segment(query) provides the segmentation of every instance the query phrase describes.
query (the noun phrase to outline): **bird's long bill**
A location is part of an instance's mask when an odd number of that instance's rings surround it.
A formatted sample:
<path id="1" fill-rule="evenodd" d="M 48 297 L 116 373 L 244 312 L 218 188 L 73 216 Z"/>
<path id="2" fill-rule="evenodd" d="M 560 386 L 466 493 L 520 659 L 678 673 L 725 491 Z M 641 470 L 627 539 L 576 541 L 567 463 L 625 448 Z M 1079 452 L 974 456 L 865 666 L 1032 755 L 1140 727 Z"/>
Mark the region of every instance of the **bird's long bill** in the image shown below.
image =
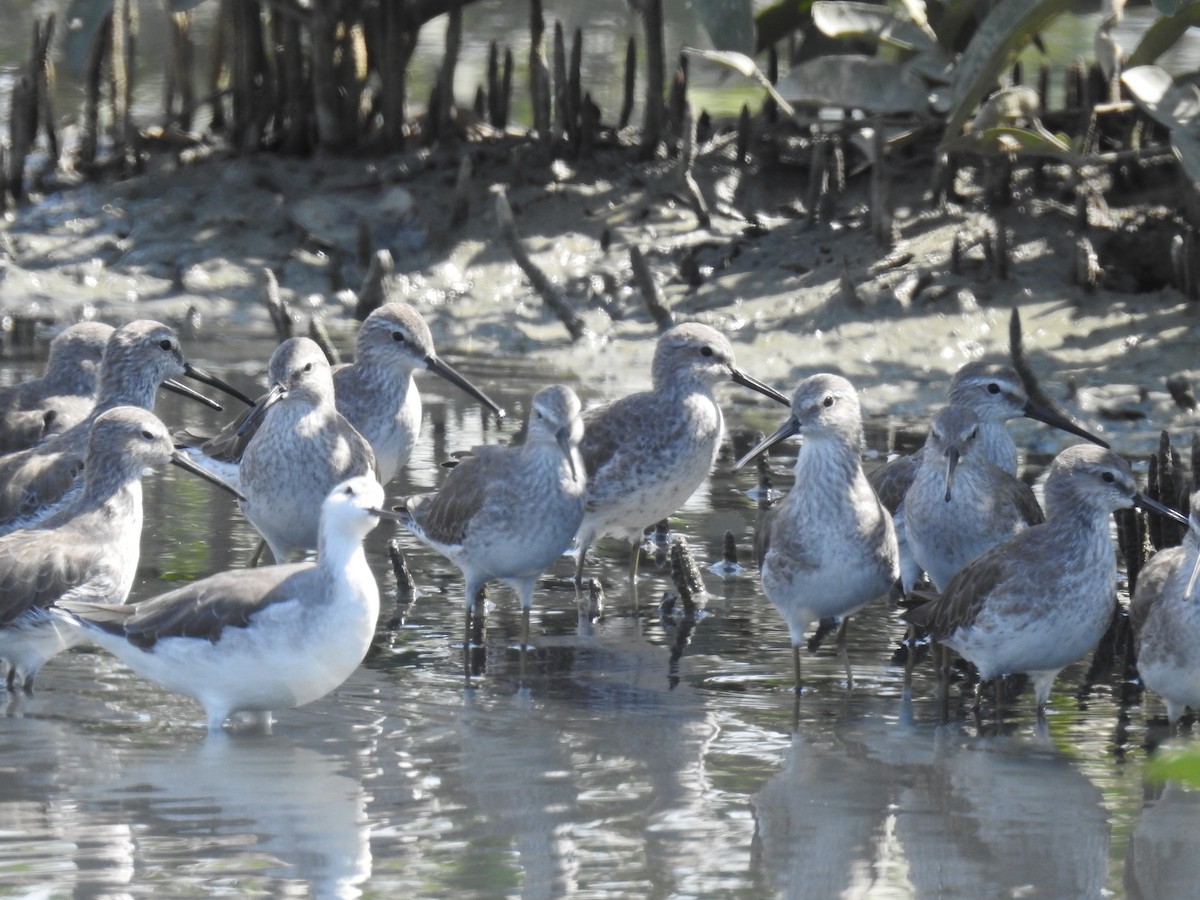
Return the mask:
<path id="1" fill-rule="evenodd" d="M 1110 445 L 1105 441 L 1085 430 L 1064 416 L 1031 400 L 1027 402 L 1023 411 L 1023 415 L 1082 438 L 1104 448 L 1108 449 Z"/>
<path id="2" fill-rule="evenodd" d="M 578 474 L 575 464 L 574 455 L 572 451 L 571 438 L 571 430 L 570 426 L 566 426 L 557 430 L 555 437 L 558 444 L 567 459 L 573 481 L 578 480 Z"/>
<path id="3" fill-rule="evenodd" d="M 398 522 L 403 521 L 406 515 L 405 513 L 397 512 L 380 508 L 369 508 L 367 511 L 372 515 L 380 518 Z"/>
<path id="4" fill-rule="evenodd" d="M 1190 525 L 1190 519 L 1181 513 L 1139 492 L 1134 497 L 1134 505 L 1143 510 L 1153 512 L 1184 525 Z"/>
<path id="5" fill-rule="evenodd" d="M 252 406 L 255 401 L 221 379 L 195 366 L 189 362 L 185 362 L 185 372 L 186 376 L 215 388 L 239 400 L 248 406 Z"/>
<path id="6" fill-rule="evenodd" d="M 749 451 L 732 466 L 735 472 L 751 460 L 772 447 L 797 433 L 800 429 L 799 422 L 792 416 L 774 432 Z"/>
<path id="7" fill-rule="evenodd" d="M 280 382 L 272 385 L 269 391 L 259 399 L 245 415 L 236 432 L 237 436 L 241 437 L 256 430 L 262 421 L 269 408 L 287 395 L 287 387 Z"/>
<path id="8" fill-rule="evenodd" d="M 237 489 L 228 483 L 197 464 L 180 451 L 175 451 L 170 458 L 171 463 L 181 469 L 199 477 L 225 490 L 239 500 L 245 501 L 247 498 Z"/>
<path id="9" fill-rule="evenodd" d="M 945 496 L 945 502 L 950 502 L 952 497 L 952 489 L 956 471 L 960 456 L 958 449 L 953 446 L 946 451 Z"/>
<path id="10" fill-rule="evenodd" d="M 749 388 L 775 400 L 785 406 L 790 406 L 790 399 L 778 391 L 735 367 L 731 367 L 730 376 L 733 382 Z"/>
<path id="11" fill-rule="evenodd" d="M 202 394 L 173 379 L 168 379 L 163 381 L 161 386 L 167 390 L 200 403 L 212 409 L 220 411 L 224 408 L 217 402 Z"/>
<path id="12" fill-rule="evenodd" d="M 448 381 L 475 398 L 489 409 L 499 418 L 505 417 L 505 411 L 481 390 L 455 369 L 435 355 L 430 354 L 425 361 L 428 370 Z"/>

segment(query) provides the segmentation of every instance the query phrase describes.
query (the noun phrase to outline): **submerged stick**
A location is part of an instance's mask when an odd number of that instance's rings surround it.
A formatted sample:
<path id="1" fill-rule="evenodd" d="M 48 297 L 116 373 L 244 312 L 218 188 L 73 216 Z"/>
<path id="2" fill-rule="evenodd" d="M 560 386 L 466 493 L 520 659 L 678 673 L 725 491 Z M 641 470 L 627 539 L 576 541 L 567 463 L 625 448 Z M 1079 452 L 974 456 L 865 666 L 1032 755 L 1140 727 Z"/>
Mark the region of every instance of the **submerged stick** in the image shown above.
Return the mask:
<path id="1" fill-rule="evenodd" d="M 394 262 L 390 251 L 385 248 L 377 251 L 372 255 L 362 284 L 359 288 L 355 311 L 355 316 L 360 322 L 386 301 L 387 281 L 394 271 Z"/>

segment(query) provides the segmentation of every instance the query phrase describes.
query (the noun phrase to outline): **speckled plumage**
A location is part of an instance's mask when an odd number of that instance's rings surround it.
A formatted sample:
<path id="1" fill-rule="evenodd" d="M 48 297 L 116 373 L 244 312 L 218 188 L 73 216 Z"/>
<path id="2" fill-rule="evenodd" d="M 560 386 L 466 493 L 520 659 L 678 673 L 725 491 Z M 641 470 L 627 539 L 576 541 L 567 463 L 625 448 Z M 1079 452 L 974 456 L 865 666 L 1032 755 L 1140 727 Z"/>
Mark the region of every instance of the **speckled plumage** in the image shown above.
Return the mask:
<path id="1" fill-rule="evenodd" d="M 88 416 L 95 404 L 101 358 L 114 328 L 100 322 L 80 322 L 67 327 L 51 340 L 44 375 L 0 391 L 0 455 L 32 447 L 46 436 L 66 431 Z"/>
<path id="2" fill-rule="evenodd" d="M 1134 630 L 1138 671 L 1145 686 L 1165 698 L 1170 723 L 1176 723 L 1186 707 L 1200 708 L 1200 581 L 1196 574 L 1200 561 L 1200 491 L 1191 496 L 1192 513 L 1188 532 L 1180 546 L 1165 549 L 1155 554 L 1141 570 L 1130 608 L 1130 615 Z"/>
<path id="3" fill-rule="evenodd" d="M 130 591 L 137 568 L 142 520 L 141 477 L 146 467 L 160 465 L 172 458 L 173 448 L 167 428 L 149 412 L 129 407 L 117 407 L 99 416 L 92 427 L 83 492 L 69 507 L 61 509 L 35 529 L 25 529 L 0 537 L 0 657 L 11 663 L 7 682 L 11 690 L 22 678 L 28 690 L 41 664 L 77 641 L 73 631 L 52 620 L 45 610 L 58 599 L 80 599 L 122 604 Z"/>
<path id="4" fill-rule="evenodd" d="M 71 490 L 82 467 L 87 448 L 90 428 L 99 415 L 118 406 L 134 406 L 148 411 L 153 409 L 155 394 L 159 386 L 180 375 L 186 375 L 232 392 L 228 386 L 190 364 L 183 355 L 178 338 L 172 329 L 158 322 L 139 320 L 127 324 L 113 332 L 107 343 L 101 367 L 99 390 L 94 408 L 88 417 L 69 430 L 54 436 L 35 447 L 0 458 L 0 528 L 19 519 L 25 523 L 37 520 L 39 511 L 54 504 Z"/>
<path id="5" fill-rule="evenodd" d="M 58 605 L 85 630 L 88 638 L 114 654 L 140 674 L 171 690 L 193 697 L 205 707 L 209 731 L 218 731 L 229 716 L 240 711 L 263 713 L 309 703 L 339 686 L 360 665 L 373 637 L 379 610 L 378 588 L 362 548 L 362 540 L 377 523 L 384 494 L 373 476 L 362 476 L 337 485 L 321 506 L 320 547 L 315 561 L 219 573 L 163 595 L 127 607 L 66 601 Z"/>
<path id="6" fill-rule="evenodd" d="M 1006 422 L 1017 417 L 1025 416 L 1076 435 L 1105 448 L 1106 443 L 1053 412 L 1030 400 L 1016 371 L 1009 366 L 972 360 L 964 365 L 953 375 L 948 394 L 948 404 L 968 407 L 977 415 L 980 422 L 976 442 L 980 456 L 1014 476 L 1018 466 L 1017 449 L 1006 427 Z M 896 513 L 916 473 L 919 452 L 911 456 L 899 457 L 875 469 L 869 476 L 869 480 L 889 510 Z"/>
<path id="7" fill-rule="evenodd" d="M 587 412 L 584 417 L 585 431 L 580 450 L 588 476 L 588 503 L 578 537 L 580 558 L 577 574 L 581 575 L 586 552 L 593 539 L 611 534 L 634 542 L 635 558 L 644 528 L 674 513 L 706 479 L 716 458 L 723 432 L 723 417 L 713 390 L 718 383 L 732 380 L 786 404 L 786 398 L 737 369 L 732 346 L 722 334 L 703 324 L 687 323 L 671 328 L 659 337 L 652 365 L 652 387 Z"/>
<path id="8" fill-rule="evenodd" d="M 1061 452 L 1054 460 L 1044 490 L 1046 521 L 1020 532 L 969 563 L 953 577 L 940 597 L 906 612 L 906 619 L 929 628 L 935 638 L 976 664 L 982 682 L 1004 674 L 1027 673 L 1033 682 L 1039 710 L 1045 707 L 1056 673 L 1091 650 L 1109 625 L 1116 600 L 1117 559 L 1110 532 L 1110 514 L 1116 509 L 1135 505 L 1162 510 L 1138 492 L 1134 475 L 1121 456 L 1093 445 L 1076 445 Z"/>
<path id="9" fill-rule="evenodd" d="M 583 517 L 586 483 L 584 469 L 578 450 L 582 429 L 579 400 L 570 388 L 556 385 L 539 390 L 532 399 L 525 441 L 520 445 L 480 447 L 451 471 L 439 492 L 406 499 L 401 521 L 420 539 L 450 560 L 464 573 L 465 585 L 464 601 L 469 624 L 471 606 L 480 587 L 490 579 L 499 579 L 519 593 L 525 632 L 536 579 L 569 547 Z"/>
<path id="10" fill-rule="evenodd" d="M 800 687 L 799 648 L 808 625 L 822 617 L 847 617 L 889 590 L 898 576 L 898 552 L 891 518 L 866 479 L 860 464 L 862 437 L 861 413 L 854 385 L 838 375 L 820 374 L 805 379 L 795 390 L 791 403 L 792 414 L 784 425 L 739 461 L 737 466 L 797 432 L 804 438 L 796 463 L 794 487 L 760 526 L 756 541 L 763 591 L 787 623 L 793 644 L 796 686 Z"/>
<path id="11" fill-rule="evenodd" d="M 926 444 L 919 456 L 918 470 L 904 500 L 904 522 L 910 551 L 916 564 L 928 574 L 936 589 L 943 590 L 957 571 L 985 551 L 1028 526 L 1042 522 L 1045 517 L 1030 487 L 989 460 L 980 441 L 981 421 L 969 407 L 951 404 L 934 415 Z"/>
<path id="12" fill-rule="evenodd" d="M 240 504 L 247 518 L 266 540 L 277 563 L 287 562 L 293 554 L 316 549 L 321 506 L 333 488 L 346 479 L 375 473 L 374 455 L 369 444 L 335 408 L 332 372 L 322 349 L 312 340 L 300 337 L 283 342 L 272 354 L 267 371 L 273 389 L 259 405 L 257 431 L 246 447 L 239 469 L 238 485 L 247 498 Z"/>
<path id="13" fill-rule="evenodd" d="M 494 401 L 437 355 L 429 327 L 415 308 L 403 303 L 388 303 L 373 311 L 363 322 L 357 336 L 354 363 L 337 367 L 333 372 L 336 408 L 372 446 L 382 483 L 386 485 L 406 463 L 419 437 L 423 405 L 413 375 L 424 368 L 473 396 L 500 418 L 505 413 Z M 244 420 L 256 414 L 251 412 L 240 417 L 212 438 L 189 431 L 178 432 L 177 438 L 189 448 L 193 459 L 234 482 L 238 479 L 237 466 L 254 434 L 253 428 L 243 428 Z"/>

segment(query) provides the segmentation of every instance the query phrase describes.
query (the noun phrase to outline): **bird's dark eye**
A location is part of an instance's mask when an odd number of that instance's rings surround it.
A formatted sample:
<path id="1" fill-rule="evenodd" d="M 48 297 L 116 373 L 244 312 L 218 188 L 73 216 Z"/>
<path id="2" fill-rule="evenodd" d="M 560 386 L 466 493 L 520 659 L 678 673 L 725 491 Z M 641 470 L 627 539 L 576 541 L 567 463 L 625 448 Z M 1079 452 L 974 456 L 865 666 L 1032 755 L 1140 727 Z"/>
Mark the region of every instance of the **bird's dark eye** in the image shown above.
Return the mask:
<path id="1" fill-rule="evenodd" d="M 309 361 L 303 368 L 303 372 L 311 372 L 313 369 L 313 363 Z"/>
<path id="2" fill-rule="evenodd" d="M 401 332 L 393 332 L 392 335 L 394 342 L 401 342 L 401 343 L 405 341 L 405 335 Z"/>
<path id="3" fill-rule="evenodd" d="M 354 496 L 354 490 L 352 486 L 347 486 L 344 491 L 346 496 Z"/>
<path id="4" fill-rule="evenodd" d="M 1111 483 L 1115 481 L 1115 477 L 1113 473 L 1106 471 L 1101 476 L 1103 480 L 1108 483 Z"/>
<path id="5" fill-rule="evenodd" d="M 831 396 L 826 396 L 823 401 L 823 406 L 826 408 L 832 407 L 834 404 L 834 398 Z"/>
<path id="6" fill-rule="evenodd" d="M 714 350 L 709 346 L 703 346 L 700 351 L 701 355 L 705 357 L 709 357 L 713 356 Z"/>
<path id="7" fill-rule="evenodd" d="M 159 346 L 164 350 L 168 351 L 173 349 L 173 342 L 169 339 L 164 339 L 159 342 Z"/>
<path id="8" fill-rule="evenodd" d="M 154 440 L 154 435 L 151 431 L 147 430 L 143 430 L 140 435 L 147 440 Z"/>
<path id="9" fill-rule="evenodd" d="M 967 441 L 973 441 L 977 436 L 977 430 L 973 429 L 967 437 Z"/>
<path id="10" fill-rule="evenodd" d="M 987 385 L 987 391 L 991 394 L 995 395 L 1001 393 L 1001 388 L 998 384 L 993 382 Z"/>

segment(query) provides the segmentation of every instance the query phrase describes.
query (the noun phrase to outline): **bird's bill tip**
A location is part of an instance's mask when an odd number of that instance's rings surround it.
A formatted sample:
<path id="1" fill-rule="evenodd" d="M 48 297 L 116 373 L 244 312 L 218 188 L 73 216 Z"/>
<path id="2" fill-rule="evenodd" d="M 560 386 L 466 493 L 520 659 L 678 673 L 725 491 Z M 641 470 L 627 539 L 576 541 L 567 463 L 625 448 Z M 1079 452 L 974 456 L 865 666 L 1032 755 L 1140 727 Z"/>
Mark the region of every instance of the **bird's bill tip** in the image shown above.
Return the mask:
<path id="1" fill-rule="evenodd" d="M 1075 423 L 1059 413 L 1030 400 L 1026 404 L 1023 411 L 1024 416 L 1041 422 L 1050 426 L 1074 435 L 1106 449 L 1110 449 L 1110 444 Z"/>
<path id="2" fill-rule="evenodd" d="M 490 410 L 493 414 L 502 419 L 506 416 L 506 411 L 479 388 L 450 365 L 434 354 L 430 354 L 425 361 L 427 369 L 472 396 Z"/>
<path id="3" fill-rule="evenodd" d="M 189 457 L 181 451 L 175 450 L 170 458 L 170 462 L 177 467 L 201 478 L 219 487 L 232 495 L 237 499 L 243 501 L 248 500 L 239 490 L 220 478 L 197 464 Z"/>
<path id="4" fill-rule="evenodd" d="M 792 417 L 773 433 L 765 438 L 734 463 L 732 470 L 737 471 L 750 461 L 777 444 L 797 433 L 800 427 L 798 422 Z"/>
<path id="5" fill-rule="evenodd" d="M 255 401 L 223 380 L 189 362 L 184 362 L 186 376 L 215 388 L 239 400 L 249 406 L 253 406 Z"/>
<path id="6" fill-rule="evenodd" d="M 749 388 L 766 396 L 786 406 L 790 406 L 790 399 L 775 389 L 735 367 L 730 368 L 730 377 L 733 382 Z"/>
<path id="7" fill-rule="evenodd" d="M 168 379 L 162 382 L 162 387 L 169 391 L 202 404 L 212 409 L 219 411 L 224 410 L 220 404 L 208 397 L 173 379 Z"/>
<path id="8" fill-rule="evenodd" d="M 1143 494 L 1139 493 L 1134 496 L 1134 505 L 1141 509 L 1152 512 L 1170 519 L 1182 525 L 1190 526 L 1190 519 L 1182 513 Z"/>

